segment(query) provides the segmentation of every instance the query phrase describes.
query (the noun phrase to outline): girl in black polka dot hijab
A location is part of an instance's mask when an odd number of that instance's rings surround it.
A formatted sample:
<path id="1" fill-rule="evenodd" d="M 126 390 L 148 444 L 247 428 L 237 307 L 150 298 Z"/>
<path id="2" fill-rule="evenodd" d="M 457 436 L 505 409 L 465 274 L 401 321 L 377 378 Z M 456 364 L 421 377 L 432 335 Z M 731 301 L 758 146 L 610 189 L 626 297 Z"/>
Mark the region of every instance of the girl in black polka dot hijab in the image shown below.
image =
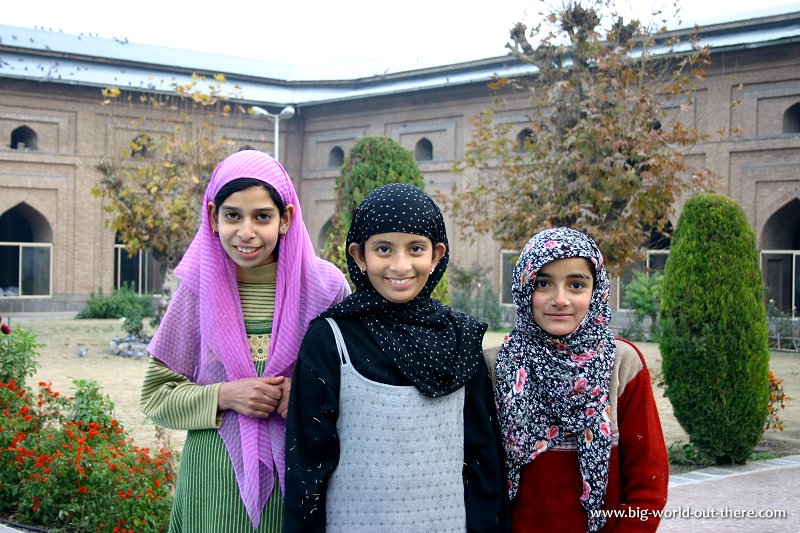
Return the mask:
<path id="1" fill-rule="evenodd" d="M 449 249 L 441 210 L 427 194 L 411 184 L 384 185 L 369 194 L 355 212 L 347 239 L 348 267 L 356 292 L 313 321 L 304 340 L 295 369 L 287 423 L 287 503 L 286 530 L 370 531 L 381 530 L 427 531 L 448 529 L 496 531 L 505 526 L 507 499 L 503 481 L 503 456 L 490 381 L 480 345 L 487 326 L 470 316 L 452 311 L 430 296 L 447 268 Z M 382 497 L 362 501 L 360 495 L 377 493 Z"/>

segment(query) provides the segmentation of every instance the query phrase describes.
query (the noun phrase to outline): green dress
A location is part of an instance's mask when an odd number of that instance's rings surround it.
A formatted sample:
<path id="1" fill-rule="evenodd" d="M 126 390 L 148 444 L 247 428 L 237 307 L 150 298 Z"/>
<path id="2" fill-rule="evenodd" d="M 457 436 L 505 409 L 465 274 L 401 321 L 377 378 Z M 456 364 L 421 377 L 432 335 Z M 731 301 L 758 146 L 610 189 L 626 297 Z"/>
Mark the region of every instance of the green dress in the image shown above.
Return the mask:
<path id="1" fill-rule="evenodd" d="M 185 377 L 172 371 L 161 362 L 150 358 L 142 387 L 141 410 L 156 423 L 165 427 L 189 430 L 182 452 L 170 523 L 169 532 L 206 533 L 280 533 L 283 529 L 283 500 L 276 472 L 274 489 L 262 513 L 259 528 L 254 530 L 242 502 L 230 458 L 217 429 L 221 423 L 222 414 L 217 407 L 220 384 L 198 385 L 191 382 Z M 276 263 L 239 271 L 239 290 L 247 334 L 257 373 L 261 376 L 266 366 L 274 306 Z"/>

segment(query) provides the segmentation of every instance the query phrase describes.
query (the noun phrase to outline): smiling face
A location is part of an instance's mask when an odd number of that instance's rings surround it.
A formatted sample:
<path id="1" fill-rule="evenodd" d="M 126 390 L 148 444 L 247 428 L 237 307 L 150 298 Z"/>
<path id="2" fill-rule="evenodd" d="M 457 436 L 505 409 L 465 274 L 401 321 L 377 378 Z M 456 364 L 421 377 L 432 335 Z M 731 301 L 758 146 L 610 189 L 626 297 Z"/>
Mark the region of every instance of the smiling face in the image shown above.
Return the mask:
<path id="1" fill-rule="evenodd" d="M 588 261 L 583 258 L 565 258 L 555 260 L 546 264 L 537 272 L 532 295 L 532 311 L 535 322 L 547 333 L 554 336 L 564 336 L 576 330 L 587 313 L 592 299 L 593 273 Z"/>
<path id="2" fill-rule="evenodd" d="M 363 252 L 358 243 L 350 243 L 348 251 L 362 271 L 366 270 L 367 277 L 376 291 L 388 301 L 396 303 L 406 303 L 416 297 L 425 286 L 431 273 L 445 253 L 447 247 L 442 243 L 433 244 L 428 237 L 400 232 L 373 234 L 364 244 Z"/>
<path id="3" fill-rule="evenodd" d="M 212 200 L 207 207 L 212 230 L 219 233 L 220 242 L 228 255 L 240 268 L 250 268 L 268 264 L 276 261 L 275 249 L 280 235 L 284 234 L 288 231 L 295 208 L 290 204 L 285 207 L 284 216 L 280 215 L 279 209 L 265 188 L 258 186 L 254 186 L 230 194 L 218 207 Z"/>

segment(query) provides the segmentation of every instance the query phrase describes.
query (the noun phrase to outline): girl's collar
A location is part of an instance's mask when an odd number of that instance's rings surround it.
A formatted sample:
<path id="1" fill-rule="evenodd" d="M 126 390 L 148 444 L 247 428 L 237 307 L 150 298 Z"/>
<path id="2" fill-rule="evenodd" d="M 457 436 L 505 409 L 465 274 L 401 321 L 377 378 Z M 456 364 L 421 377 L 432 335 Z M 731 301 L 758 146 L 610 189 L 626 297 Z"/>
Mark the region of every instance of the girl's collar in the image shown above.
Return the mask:
<path id="1" fill-rule="evenodd" d="M 237 281 L 241 283 L 255 284 L 258 283 L 275 283 L 276 279 L 278 262 L 274 262 L 261 266 L 250 268 L 241 268 L 237 267 Z"/>

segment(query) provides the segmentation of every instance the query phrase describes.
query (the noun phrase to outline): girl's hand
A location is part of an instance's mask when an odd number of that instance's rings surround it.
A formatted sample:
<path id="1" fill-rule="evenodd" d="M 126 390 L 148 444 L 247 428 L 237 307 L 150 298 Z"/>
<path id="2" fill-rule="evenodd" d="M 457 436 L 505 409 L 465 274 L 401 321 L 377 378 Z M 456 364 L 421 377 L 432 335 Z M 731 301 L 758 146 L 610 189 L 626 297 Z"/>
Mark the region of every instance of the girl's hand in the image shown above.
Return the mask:
<path id="1" fill-rule="evenodd" d="M 287 377 L 285 377 L 281 387 L 283 391 L 283 395 L 279 404 L 277 410 L 280 415 L 284 420 L 287 418 L 289 401 L 291 389 L 292 379 Z"/>
<path id="2" fill-rule="evenodd" d="M 218 406 L 220 410 L 233 410 L 239 413 L 256 418 L 265 418 L 275 411 L 283 399 L 283 384 L 286 378 L 282 376 L 269 376 L 254 378 L 244 378 L 231 382 L 222 383 L 219 390 Z"/>

